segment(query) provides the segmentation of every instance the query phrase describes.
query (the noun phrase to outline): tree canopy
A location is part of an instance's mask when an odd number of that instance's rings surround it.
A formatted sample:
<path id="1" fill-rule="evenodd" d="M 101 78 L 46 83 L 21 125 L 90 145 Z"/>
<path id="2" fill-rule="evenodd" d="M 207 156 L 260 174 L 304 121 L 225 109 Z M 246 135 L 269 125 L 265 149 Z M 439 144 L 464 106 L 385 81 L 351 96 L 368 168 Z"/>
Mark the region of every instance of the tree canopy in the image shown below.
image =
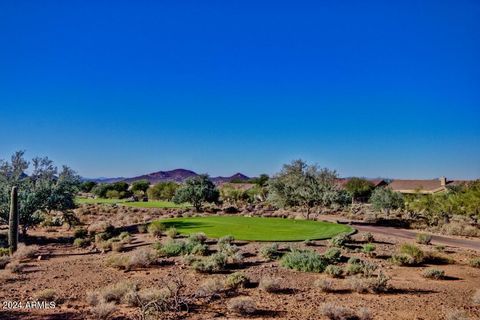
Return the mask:
<path id="1" fill-rule="evenodd" d="M 370 198 L 372 192 L 374 187 L 372 183 L 366 179 L 362 178 L 354 177 L 350 179 L 349 179 L 345 185 L 345 190 L 349 193 L 352 198 L 352 204 L 355 200 L 362 199 L 366 199 Z"/>
<path id="2" fill-rule="evenodd" d="M 208 175 L 204 174 L 186 180 L 184 184 L 177 190 L 173 199 L 176 204 L 187 203 L 187 202 L 193 205 L 194 208 L 198 211 L 200 211 L 204 202 L 217 202 L 219 198 L 219 192 L 218 190 L 210 179 Z"/>

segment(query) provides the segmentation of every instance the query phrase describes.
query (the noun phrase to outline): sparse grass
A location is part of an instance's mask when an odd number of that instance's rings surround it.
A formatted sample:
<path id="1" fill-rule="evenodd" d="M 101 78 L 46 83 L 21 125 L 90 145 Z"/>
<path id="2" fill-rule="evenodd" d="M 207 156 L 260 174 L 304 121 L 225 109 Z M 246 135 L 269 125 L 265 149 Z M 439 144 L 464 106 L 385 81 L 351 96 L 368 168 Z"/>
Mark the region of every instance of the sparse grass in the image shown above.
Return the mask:
<path id="1" fill-rule="evenodd" d="M 170 238 L 174 239 L 175 238 L 178 236 L 178 232 L 176 228 L 174 227 L 169 228 L 166 232 L 166 235 Z"/>
<path id="2" fill-rule="evenodd" d="M 223 253 L 219 252 L 207 257 L 194 261 L 192 264 L 193 269 L 198 272 L 203 273 L 211 273 L 218 272 L 224 269 L 227 263 L 228 256 Z"/>
<path id="3" fill-rule="evenodd" d="M 472 301 L 474 305 L 479 305 L 480 307 L 480 289 L 477 289 L 473 295 L 472 297 Z"/>
<path id="4" fill-rule="evenodd" d="M 371 243 L 367 243 L 362 246 L 362 252 L 368 255 L 369 256 L 373 256 L 374 254 L 375 249 L 376 251 L 376 246 Z"/>
<path id="5" fill-rule="evenodd" d="M 423 271 L 422 276 L 429 279 L 440 280 L 444 279 L 445 277 L 445 271 L 437 269 L 433 269 L 433 268 L 431 269 L 427 269 Z"/>
<path id="6" fill-rule="evenodd" d="M 163 232 L 166 230 L 166 226 L 160 221 L 155 221 L 151 223 L 150 223 L 147 228 L 148 233 L 153 236 L 158 238 L 162 236 Z"/>
<path id="7" fill-rule="evenodd" d="M 373 234 L 369 232 L 367 232 L 362 234 L 362 239 L 364 242 L 371 243 L 375 241 Z"/>
<path id="8" fill-rule="evenodd" d="M 228 310 L 235 313 L 242 315 L 251 315 L 255 313 L 256 311 L 256 305 L 254 301 L 254 300 L 249 297 L 237 297 L 230 300 L 227 305 Z"/>
<path id="9" fill-rule="evenodd" d="M 107 320 L 111 318 L 113 314 L 117 309 L 116 305 L 112 302 L 108 303 L 104 302 L 100 302 L 93 307 L 91 308 L 91 312 L 95 319 L 103 320 Z"/>
<path id="10" fill-rule="evenodd" d="M 0 270 L 5 268 L 11 260 L 10 256 L 3 255 L 5 256 L 0 256 Z"/>
<path id="11" fill-rule="evenodd" d="M 265 277 L 260 280 L 259 284 L 259 288 L 264 291 L 267 292 L 272 293 L 276 293 L 281 291 L 284 289 L 282 285 L 282 278 Z"/>
<path id="12" fill-rule="evenodd" d="M 328 264 L 328 260 L 323 256 L 314 251 L 306 250 L 293 250 L 283 256 L 280 262 L 281 266 L 289 269 L 293 269 L 298 271 L 309 272 L 323 272 Z"/>
<path id="13" fill-rule="evenodd" d="M 200 297 L 205 297 L 210 298 L 221 295 L 219 294 L 224 291 L 226 286 L 224 281 L 221 280 L 217 278 L 211 278 L 213 279 L 208 279 L 203 282 L 198 288 L 196 292 L 196 295 Z"/>
<path id="14" fill-rule="evenodd" d="M 419 244 L 427 245 L 431 244 L 432 238 L 432 236 L 428 234 L 421 233 L 417 233 L 419 234 L 416 234 L 416 242 Z"/>
<path id="15" fill-rule="evenodd" d="M 416 265 L 421 264 L 424 260 L 425 255 L 423 251 L 415 245 L 407 243 L 403 243 L 396 254 L 392 255 L 391 262 L 398 265 Z"/>
<path id="16" fill-rule="evenodd" d="M 73 243 L 73 244 L 75 247 L 84 248 L 89 246 L 91 242 L 90 241 L 89 239 L 81 238 L 76 238 Z"/>

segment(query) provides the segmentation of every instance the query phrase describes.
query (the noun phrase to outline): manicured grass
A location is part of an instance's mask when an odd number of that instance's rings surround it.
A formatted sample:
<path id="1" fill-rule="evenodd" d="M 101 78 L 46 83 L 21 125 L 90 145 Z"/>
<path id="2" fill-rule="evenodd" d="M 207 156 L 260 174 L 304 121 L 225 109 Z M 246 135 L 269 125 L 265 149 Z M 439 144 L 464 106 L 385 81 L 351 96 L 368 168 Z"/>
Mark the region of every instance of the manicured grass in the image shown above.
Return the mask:
<path id="1" fill-rule="evenodd" d="M 353 230 L 350 226 L 325 222 L 306 220 L 297 220 L 277 218 L 244 217 L 232 216 L 210 216 L 208 217 L 178 218 L 158 220 L 162 223 L 165 224 L 167 228 L 174 227 L 182 234 L 189 234 L 199 232 L 204 232 L 208 237 L 217 238 L 227 235 L 233 235 L 237 240 L 258 241 L 298 241 L 330 238 L 341 233 L 347 233 Z"/>
<path id="2" fill-rule="evenodd" d="M 96 199 L 90 198 L 86 198 L 76 197 L 76 203 L 81 204 L 116 204 L 142 208 L 185 208 L 189 205 L 181 204 L 176 204 L 172 202 L 164 201 L 132 202 L 128 202 L 124 199 L 116 199 L 94 198 Z"/>

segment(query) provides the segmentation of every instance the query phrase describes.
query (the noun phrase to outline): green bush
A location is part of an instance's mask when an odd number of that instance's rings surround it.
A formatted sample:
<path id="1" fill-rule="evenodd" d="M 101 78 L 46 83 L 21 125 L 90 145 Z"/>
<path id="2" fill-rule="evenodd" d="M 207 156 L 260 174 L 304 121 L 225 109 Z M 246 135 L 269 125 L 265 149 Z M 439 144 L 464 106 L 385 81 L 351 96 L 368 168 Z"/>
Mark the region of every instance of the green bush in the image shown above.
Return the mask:
<path id="1" fill-rule="evenodd" d="M 470 266 L 477 268 L 480 268 L 480 258 L 472 258 L 469 262 Z"/>
<path id="2" fill-rule="evenodd" d="M 235 289 L 240 287 L 244 287 L 249 283 L 249 279 L 241 272 L 236 272 L 229 275 L 226 280 L 226 284 L 228 288 Z"/>
<path id="3" fill-rule="evenodd" d="M 445 273 L 443 270 L 433 269 L 427 269 L 422 273 L 423 277 L 431 279 L 440 280 L 445 278 Z"/>
<path id="4" fill-rule="evenodd" d="M 155 249 L 157 249 L 160 254 L 168 257 L 177 256 L 181 255 L 186 253 L 186 246 L 184 242 L 182 241 L 170 239 L 170 240 L 163 244 L 159 243 L 155 244 Z"/>
<path id="5" fill-rule="evenodd" d="M 323 256 L 314 251 L 306 250 L 293 250 L 283 256 L 280 262 L 281 266 L 299 271 L 308 272 L 323 272 L 328 264 L 327 259 Z"/>
<path id="6" fill-rule="evenodd" d="M 347 234 L 342 234 L 338 235 L 329 240 L 329 245 L 335 247 L 343 247 L 348 243 L 352 241 L 351 236 Z"/>
<path id="7" fill-rule="evenodd" d="M 227 256 L 223 253 L 215 253 L 215 254 L 193 262 L 192 266 L 195 271 L 202 273 L 212 273 L 222 271 L 225 267 L 227 263 Z"/>
<path id="8" fill-rule="evenodd" d="M 166 235 L 171 238 L 174 239 L 176 236 L 177 238 L 178 233 L 177 229 L 173 227 L 169 228 L 166 232 Z"/>
<path id="9" fill-rule="evenodd" d="M 162 234 L 166 229 L 165 225 L 159 221 L 155 221 L 151 223 L 150 223 L 147 228 L 148 233 L 155 237 L 161 237 Z"/>
<path id="10" fill-rule="evenodd" d="M 192 242 L 205 243 L 207 239 L 207 236 L 202 232 L 198 232 L 200 233 L 196 233 L 189 235 L 188 240 L 188 241 Z"/>
<path id="11" fill-rule="evenodd" d="M 340 261 L 341 257 L 341 250 L 340 250 L 337 248 L 329 248 L 323 255 L 327 261 L 331 264 L 337 263 Z"/>
<path id="12" fill-rule="evenodd" d="M 416 246 L 412 244 L 404 243 L 400 247 L 397 253 L 392 256 L 391 260 L 394 264 L 401 265 L 415 265 L 420 264 L 424 261 L 425 255 L 421 249 Z"/>
<path id="13" fill-rule="evenodd" d="M 187 251 L 191 254 L 204 256 L 208 254 L 209 250 L 207 245 L 205 244 L 197 243 L 199 244 L 195 244 L 192 248 Z"/>
<path id="14" fill-rule="evenodd" d="M 431 243 L 432 237 L 431 235 L 422 233 L 418 233 L 417 235 L 416 233 L 416 242 L 420 244 L 429 245 Z"/>
<path id="15" fill-rule="evenodd" d="M 79 228 L 74 231 L 74 238 L 86 238 L 88 235 L 88 231 L 84 228 Z"/>
<path id="16" fill-rule="evenodd" d="M 365 253 L 370 256 L 373 255 L 374 251 L 376 250 L 376 246 L 371 243 L 367 243 L 362 246 L 362 252 Z"/>
<path id="17" fill-rule="evenodd" d="M 343 269 L 339 266 L 333 265 L 328 265 L 325 269 L 325 273 L 330 276 L 334 278 L 338 278 L 342 277 L 343 273 Z"/>
<path id="18" fill-rule="evenodd" d="M 74 246 L 83 248 L 86 247 L 90 245 L 90 241 L 89 239 L 81 238 L 76 238 L 73 243 Z"/>
<path id="19" fill-rule="evenodd" d="M 267 245 L 265 245 L 261 247 L 259 252 L 261 257 L 262 257 L 267 260 L 275 260 L 279 258 L 280 256 L 280 254 L 278 244 L 274 243 L 273 244 Z"/>
<path id="20" fill-rule="evenodd" d="M 0 257 L 3 256 L 8 256 L 10 255 L 10 251 L 9 248 L 0 248 Z"/>
<path id="21" fill-rule="evenodd" d="M 224 245 L 227 244 L 232 244 L 233 240 L 234 242 L 234 237 L 231 235 L 227 235 L 218 239 L 217 243 L 219 247 Z"/>

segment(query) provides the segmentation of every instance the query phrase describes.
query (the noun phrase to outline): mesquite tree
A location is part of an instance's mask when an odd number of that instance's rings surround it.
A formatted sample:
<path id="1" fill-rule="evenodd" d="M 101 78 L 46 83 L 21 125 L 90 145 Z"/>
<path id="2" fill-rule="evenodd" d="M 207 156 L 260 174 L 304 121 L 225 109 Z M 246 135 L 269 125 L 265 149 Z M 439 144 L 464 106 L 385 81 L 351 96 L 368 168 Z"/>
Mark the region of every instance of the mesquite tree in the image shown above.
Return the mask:
<path id="1" fill-rule="evenodd" d="M 79 176 L 72 170 L 64 165 L 59 173 L 52 161 L 47 158 L 34 158 L 31 162 L 31 174 L 27 176 L 26 171 L 30 166 L 30 163 L 25 160 L 23 151 L 19 151 L 13 155 L 10 162 L 4 161 L 0 161 L 0 219 L 7 221 L 9 213 L 9 194 L 12 186 L 18 186 L 18 209 L 20 226 L 23 234 L 25 234 L 29 228 L 36 225 L 42 221 L 46 214 L 55 211 L 63 212 L 65 216 L 71 214 L 71 210 L 75 207 L 74 199 L 80 182 Z"/>

